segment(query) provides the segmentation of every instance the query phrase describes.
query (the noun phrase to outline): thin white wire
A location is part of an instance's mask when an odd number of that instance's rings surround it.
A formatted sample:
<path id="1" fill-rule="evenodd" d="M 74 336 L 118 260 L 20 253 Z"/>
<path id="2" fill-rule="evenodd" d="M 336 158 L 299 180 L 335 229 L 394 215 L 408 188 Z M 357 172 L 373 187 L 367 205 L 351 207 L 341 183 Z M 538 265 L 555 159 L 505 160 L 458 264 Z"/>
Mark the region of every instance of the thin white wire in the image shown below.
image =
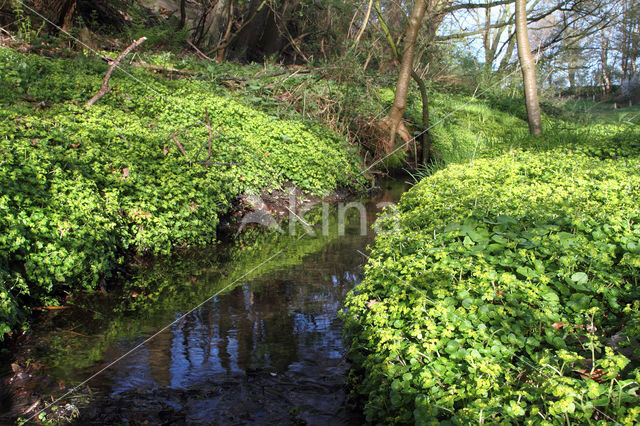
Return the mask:
<path id="1" fill-rule="evenodd" d="M 42 412 L 47 410 L 63 399 L 75 392 L 80 388 L 96 377 L 122 360 L 159 335 L 201 307 L 226 290 L 230 288 L 241 280 L 261 267 L 283 252 L 307 234 L 303 232 L 300 236 L 285 247 L 229 284 L 216 292 L 191 309 L 184 313 L 173 321 L 120 356 L 80 383 L 55 400 L 48 404 L 43 408 L 37 411 L 25 421 L 30 421 Z"/>
<path id="2" fill-rule="evenodd" d="M 182 315 L 178 318 L 155 333 L 101 369 L 43 408 L 34 412 L 34 414 L 25 421 L 29 422 L 42 412 L 47 410 L 60 401 L 73 393 L 90 381 L 117 363 L 131 354 L 176 323 L 193 312 L 236 283 L 243 278 L 268 262 L 305 236 L 305 232 L 299 237 L 284 248 L 260 264 L 255 267 L 233 282 L 206 299 Z M 21 0 L 17 0 L 21 5 L 25 7 L 69 37 L 76 41 L 98 56 L 102 56 L 99 53 L 72 35 L 26 4 Z M 151 90 L 162 98 L 166 102 L 171 104 L 170 99 L 165 96 L 153 87 L 142 81 L 118 64 L 116 67 L 132 78 L 137 82 Z M 282 176 L 282 172 L 276 170 L 271 167 L 271 171 L 275 174 L 276 178 Z M 306 223 L 295 212 L 291 212 L 295 217 L 303 223 Z M 260 161 L 252 152 L 245 150 L 248 154 L 253 156 L 256 160 Z M 201 119 L 198 123 L 205 123 Z M 113 123 L 116 128 L 118 127 Z"/>

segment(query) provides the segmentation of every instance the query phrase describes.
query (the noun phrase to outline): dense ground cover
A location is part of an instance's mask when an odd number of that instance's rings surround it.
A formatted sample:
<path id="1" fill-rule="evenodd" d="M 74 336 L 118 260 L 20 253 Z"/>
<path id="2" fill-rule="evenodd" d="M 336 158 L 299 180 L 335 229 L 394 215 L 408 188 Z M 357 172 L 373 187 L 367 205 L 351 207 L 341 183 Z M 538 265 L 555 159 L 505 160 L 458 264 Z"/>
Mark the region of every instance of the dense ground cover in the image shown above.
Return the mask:
<path id="1" fill-rule="evenodd" d="M 53 60 L 37 55 L 25 55 L 3 47 L 0 51 L 0 151 L 1 155 L 0 182 L 0 337 L 24 321 L 24 303 L 56 304 L 56 298 L 71 290 L 95 288 L 125 262 L 128 253 L 169 254 L 175 246 L 200 246 L 215 242 L 218 219 L 228 211 L 232 200 L 243 192 L 275 188 L 288 180 L 308 193 L 320 194 L 341 187 L 359 187 L 365 182 L 359 171 L 357 152 L 338 134 L 297 116 L 285 118 L 270 114 L 237 99 L 211 75 L 226 69 L 202 68 L 194 78 L 171 79 L 134 66 L 116 72 L 110 82 L 113 90 L 90 109 L 80 106 L 99 89 L 107 64 L 99 59 L 81 56 Z M 171 135 L 176 137 L 186 153 L 182 154 Z M 229 165 L 197 164 L 208 161 Z"/>
<path id="2" fill-rule="evenodd" d="M 462 423 L 513 421 L 532 423 L 594 422 L 633 424 L 640 418 L 639 393 L 639 348 L 640 208 L 640 133 L 637 128 L 596 125 L 580 129 L 559 123 L 541 139 L 523 138 L 496 142 L 476 161 L 449 166 L 422 181 L 403 197 L 398 207 L 387 215 L 368 262 L 365 281 L 349 296 L 345 316 L 354 364 L 362 367 L 353 376 L 355 391 L 364 399 L 367 418 L 373 422 L 426 422 L 446 419 Z"/>
<path id="3" fill-rule="evenodd" d="M 640 135 L 626 115 L 587 126 L 558 118 L 558 107 L 543 102 L 546 137 L 529 139 L 522 100 L 491 93 L 444 90 L 430 94 L 435 163 L 424 172 L 446 168 L 418 184 L 383 224 L 389 230 L 376 241 L 366 280 L 351 297 L 346 318 L 355 364 L 363 367 L 354 377 L 358 392 L 367 398 L 366 411 L 371 421 L 402 421 L 452 418 L 466 422 L 529 418 L 532 422 L 555 418 L 632 421 L 637 411 L 638 354 L 633 354 L 639 327 L 637 292 L 639 231 L 637 202 Z M 165 68 L 157 75 L 144 68 L 128 66 L 111 79 L 112 91 L 91 108 L 80 107 L 98 88 L 107 66 L 103 61 L 83 56 L 53 60 L 0 48 L 0 162 L 0 309 L 0 337 L 24 323 L 24 304 L 55 304 L 64 293 L 93 288 L 115 274 L 131 253 L 170 254 L 176 246 L 202 246 L 214 242 L 217 224 L 239 193 L 279 187 L 286 180 L 313 194 L 363 185 L 356 148 L 345 141 L 357 142 L 364 122 L 372 123 L 393 103 L 393 92 L 374 77 L 357 83 L 329 68 L 303 69 L 268 65 L 220 65 L 167 55 L 140 55 L 150 64 Z M 131 291 L 145 295 L 122 308 L 147 312 L 147 307 L 181 301 L 207 290 L 193 284 L 186 292 L 170 274 L 162 273 L 149 282 L 133 281 Z M 415 90 L 408 99 L 407 117 L 413 130 L 420 129 L 420 100 Z M 186 154 L 182 154 L 171 136 L 178 138 Z M 206 168 L 203 162 L 227 163 Z M 101 344 L 89 349 L 99 356 Z"/>

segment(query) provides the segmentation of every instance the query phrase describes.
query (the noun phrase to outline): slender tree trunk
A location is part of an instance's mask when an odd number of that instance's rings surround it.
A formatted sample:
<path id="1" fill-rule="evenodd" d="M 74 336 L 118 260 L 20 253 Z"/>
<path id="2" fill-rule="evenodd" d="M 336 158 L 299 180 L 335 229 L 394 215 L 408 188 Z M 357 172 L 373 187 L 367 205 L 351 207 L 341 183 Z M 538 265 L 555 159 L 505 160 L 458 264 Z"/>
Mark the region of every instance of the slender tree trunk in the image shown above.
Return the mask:
<path id="1" fill-rule="evenodd" d="M 611 81 L 608 70 L 608 52 L 609 48 L 606 30 L 603 30 L 601 49 L 601 59 L 603 91 L 605 95 L 609 93 L 611 89 Z"/>
<path id="2" fill-rule="evenodd" d="M 233 24 L 233 2 L 232 0 L 228 2 L 227 15 L 227 26 L 225 32 L 222 36 L 220 40 L 223 42 L 229 39 L 231 32 Z M 221 63 L 224 61 L 226 53 L 226 48 L 221 48 L 217 53 L 216 58 L 216 62 Z"/>
<path id="3" fill-rule="evenodd" d="M 415 49 L 415 45 L 420 27 L 424 17 L 426 9 L 426 0 L 415 0 L 414 8 L 410 17 L 405 39 L 403 52 L 396 89 L 394 103 L 387 116 L 391 130 L 390 131 L 389 139 L 384 147 L 385 153 L 391 153 L 395 148 L 395 137 L 398 129 L 401 125 L 406 106 L 409 83 L 413 68 L 413 64 Z"/>
<path id="4" fill-rule="evenodd" d="M 73 25 L 73 17 L 75 13 L 76 7 L 76 0 L 67 0 L 63 5 L 61 12 L 60 17 L 58 24 L 64 31 L 69 31 Z"/>
<path id="5" fill-rule="evenodd" d="M 568 66 L 568 77 L 569 85 L 571 89 L 575 89 L 576 83 L 576 72 L 575 67 L 573 63 L 573 61 L 569 61 Z"/>
<path id="6" fill-rule="evenodd" d="M 414 71 L 412 71 L 412 76 L 418 85 L 421 96 L 422 106 L 423 133 L 422 136 L 422 155 L 421 162 L 426 165 L 430 162 L 431 146 L 431 138 L 429 130 L 429 104 L 427 91 L 423 79 Z"/>
<path id="7" fill-rule="evenodd" d="M 180 3 L 180 18 L 179 29 L 183 29 L 185 25 L 186 21 L 186 0 L 181 0 Z"/>
<path id="8" fill-rule="evenodd" d="M 510 35 L 505 54 L 502 59 L 498 71 L 500 72 L 505 71 L 508 67 L 515 48 L 515 40 L 516 38 L 512 31 L 510 26 L 508 31 Z"/>
<path id="9" fill-rule="evenodd" d="M 536 84 L 535 65 L 531 52 L 528 34 L 526 10 L 526 0 L 516 0 L 516 33 L 518 54 L 522 70 L 524 85 L 525 103 L 527 112 L 530 134 L 535 135 L 542 135 L 542 130 L 541 113 L 539 104 Z"/>
<path id="10" fill-rule="evenodd" d="M 367 10 L 361 27 L 355 39 L 355 44 L 356 48 L 359 43 L 361 38 L 364 33 L 368 23 L 370 17 L 373 4 L 373 0 L 369 0 L 369 2 Z"/>

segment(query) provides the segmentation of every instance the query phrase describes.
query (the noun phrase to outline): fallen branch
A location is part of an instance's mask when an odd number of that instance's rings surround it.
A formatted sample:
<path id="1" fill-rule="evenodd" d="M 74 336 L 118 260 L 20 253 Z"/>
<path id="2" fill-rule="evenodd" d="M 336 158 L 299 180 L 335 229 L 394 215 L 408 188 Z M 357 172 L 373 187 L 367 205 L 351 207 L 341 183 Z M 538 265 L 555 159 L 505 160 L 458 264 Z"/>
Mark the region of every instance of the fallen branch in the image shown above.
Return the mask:
<path id="1" fill-rule="evenodd" d="M 236 163 L 230 162 L 226 163 L 218 162 L 200 161 L 202 162 L 193 162 L 193 164 L 197 164 L 207 166 L 213 165 L 224 166 L 242 166 L 246 163 Z"/>
<path id="2" fill-rule="evenodd" d="M 111 88 L 108 85 L 108 83 L 114 70 L 127 55 L 141 44 L 148 38 L 143 37 L 133 43 L 123 51 L 121 55 L 114 61 L 112 63 L 104 78 L 103 82 L 100 89 L 85 105 L 89 108 L 91 106 L 109 92 Z"/>
<path id="3" fill-rule="evenodd" d="M 180 143 L 175 134 L 172 134 L 171 137 L 177 146 L 180 151 L 183 155 L 183 156 L 187 157 L 187 154 L 181 143 Z"/>
<path id="4" fill-rule="evenodd" d="M 132 62 L 132 66 L 148 69 L 156 71 L 171 72 L 181 74 L 195 75 L 199 72 L 192 70 L 185 70 L 179 69 L 169 66 L 165 66 L 150 64 L 143 62 Z"/>
<path id="5" fill-rule="evenodd" d="M 212 58 L 211 58 L 202 52 L 199 48 L 194 45 L 191 41 L 187 40 L 187 44 L 193 48 L 203 59 L 212 61 Z"/>
<path id="6" fill-rule="evenodd" d="M 68 306 L 43 306 L 41 307 L 37 307 L 33 309 L 41 311 L 50 310 L 61 310 L 71 308 Z"/>
<path id="7" fill-rule="evenodd" d="M 90 336 L 86 335 L 70 330 L 62 330 L 62 332 L 71 334 L 76 335 L 82 337 L 89 338 L 93 338 L 93 336 Z"/>
<path id="8" fill-rule="evenodd" d="M 223 81 L 230 81 L 243 82 L 247 81 L 247 78 L 238 77 L 232 76 L 223 76 L 219 77 L 216 77 L 216 80 Z"/>

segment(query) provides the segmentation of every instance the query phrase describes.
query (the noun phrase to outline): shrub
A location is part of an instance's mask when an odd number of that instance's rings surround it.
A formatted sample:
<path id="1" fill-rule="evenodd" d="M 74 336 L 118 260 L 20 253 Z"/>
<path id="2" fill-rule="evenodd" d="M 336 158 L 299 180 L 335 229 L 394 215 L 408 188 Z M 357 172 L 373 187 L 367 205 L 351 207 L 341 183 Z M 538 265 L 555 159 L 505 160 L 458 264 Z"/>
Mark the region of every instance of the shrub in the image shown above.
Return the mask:
<path id="1" fill-rule="evenodd" d="M 348 297 L 344 326 L 350 343 L 350 355 L 356 368 L 351 379 L 355 392 L 365 398 L 365 413 L 369 422 L 420 423 L 448 420 L 458 423 L 497 422 L 541 423 L 602 421 L 629 424 L 639 422 L 639 344 L 640 212 L 637 201 L 640 194 L 640 161 L 636 159 L 601 160 L 582 154 L 551 151 L 541 154 L 516 151 L 491 160 L 479 160 L 470 165 L 453 165 L 428 177 L 404 195 L 397 209 L 386 214 L 366 269 L 366 278 Z"/>

